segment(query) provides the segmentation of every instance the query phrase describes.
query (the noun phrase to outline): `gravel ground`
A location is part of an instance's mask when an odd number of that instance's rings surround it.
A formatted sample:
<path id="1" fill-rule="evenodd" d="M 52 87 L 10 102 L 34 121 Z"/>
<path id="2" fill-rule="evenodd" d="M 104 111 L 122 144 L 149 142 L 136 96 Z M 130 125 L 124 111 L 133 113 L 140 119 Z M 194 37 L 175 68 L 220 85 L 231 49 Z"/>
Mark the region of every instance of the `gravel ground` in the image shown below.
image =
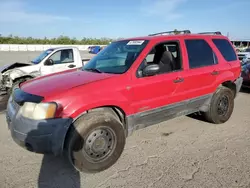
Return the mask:
<path id="1" fill-rule="evenodd" d="M 245 90 L 240 93 L 236 99 L 234 112 L 230 120 L 226 124 L 216 125 L 207 123 L 194 117 L 183 116 L 136 132 L 128 138 L 125 149 L 120 159 L 109 169 L 103 172 L 95 174 L 77 173 L 66 160 L 62 158 L 31 153 L 16 145 L 12 140 L 5 121 L 4 110 L 0 116 L 0 120 L 1 124 L 0 129 L 0 188 L 27 188 L 36 187 L 40 188 L 53 187 L 67 188 L 72 187 L 78 188 L 82 187 L 90 188 L 94 187 L 103 188 L 129 187 L 137 188 L 146 187 L 165 188 L 169 187 L 174 188 L 182 188 L 186 187 L 195 188 L 239 187 L 250 188 L 250 120 L 249 116 L 250 106 L 250 91 Z M 14 57 L 7 57 L 5 53 L 5 58 L 13 61 Z M 0 56 L 2 59 L 2 51 Z"/>

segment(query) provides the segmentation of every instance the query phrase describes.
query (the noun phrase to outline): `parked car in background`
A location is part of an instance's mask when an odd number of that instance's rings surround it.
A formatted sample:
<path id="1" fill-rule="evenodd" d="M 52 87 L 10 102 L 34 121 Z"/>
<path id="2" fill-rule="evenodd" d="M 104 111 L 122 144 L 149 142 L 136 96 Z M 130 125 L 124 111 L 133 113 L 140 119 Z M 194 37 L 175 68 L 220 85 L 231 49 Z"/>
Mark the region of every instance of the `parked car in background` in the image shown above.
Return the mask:
<path id="1" fill-rule="evenodd" d="M 102 47 L 100 46 L 90 46 L 89 49 L 89 53 L 95 54 L 99 53 L 102 49 Z"/>
<path id="2" fill-rule="evenodd" d="M 245 88 L 250 88 L 250 59 L 246 57 L 242 60 L 241 67 L 242 65 L 242 71 L 241 75 L 243 78 L 243 82 L 242 87 Z"/>
<path id="3" fill-rule="evenodd" d="M 237 53 L 239 59 L 242 63 L 243 59 L 247 60 L 245 59 L 250 60 L 250 48 L 246 48 L 245 50 Z"/>
<path id="4" fill-rule="evenodd" d="M 50 153 L 57 155 L 65 153 L 73 166 L 80 171 L 93 173 L 102 171 L 112 166 L 119 158 L 123 152 L 127 137 L 135 131 L 176 117 L 199 112 L 211 123 L 218 124 L 227 122 L 233 113 L 235 98 L 242 85 L 241 66 L 235 51 L 229 39 L 217 32 L 213 33 L 207 33 L 193 34 L 189 31 L 184 31 L 179 34 L 173 34 L 174 30 L 147 36 L 119 40 L 110 44 L 93 58 L 81 69 L 47 75 L 23 83 L 14 90 L 9 100 L 6 115 L 6 119 L 13 139 L 16 143 L 30 151 L 41 153 Z"/>
<path id="5" fill-rule="evenodd" d="M 89 61 L 89 59 L 82 59 L 78 48 L 74 47 L 60 47 L 56 48 L 51 48 L 44 51 L 30 62 L 24 63 L 17 62 L 9 65 L 6 65 L 0 68 L 0 86 L 1 94 L 6 94 L 11 91 L 11 88 L 23 82 L 33 78 L 54 73 L 77 68 L 81 67 Z"/>

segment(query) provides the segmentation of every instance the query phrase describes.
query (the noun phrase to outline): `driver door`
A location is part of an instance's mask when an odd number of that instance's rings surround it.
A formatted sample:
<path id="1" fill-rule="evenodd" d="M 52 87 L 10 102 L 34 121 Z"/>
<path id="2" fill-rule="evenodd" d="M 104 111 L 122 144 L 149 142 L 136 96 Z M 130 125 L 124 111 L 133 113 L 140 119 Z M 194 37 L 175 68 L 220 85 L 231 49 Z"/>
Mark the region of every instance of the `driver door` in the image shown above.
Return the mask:
<path id="1" fill-rule="evenodd" d="M 53 61 L 53 65 L 45 65 L 41 67 L 41 74 L 44 75 L 53 73 L 60 72 L 76 67 L 74 60 L 73 53 L 73 49 L 63 49 L 65 50 L 61 50 L 57 51 L 51 55 L 48 59 L 50 59 Z"/>

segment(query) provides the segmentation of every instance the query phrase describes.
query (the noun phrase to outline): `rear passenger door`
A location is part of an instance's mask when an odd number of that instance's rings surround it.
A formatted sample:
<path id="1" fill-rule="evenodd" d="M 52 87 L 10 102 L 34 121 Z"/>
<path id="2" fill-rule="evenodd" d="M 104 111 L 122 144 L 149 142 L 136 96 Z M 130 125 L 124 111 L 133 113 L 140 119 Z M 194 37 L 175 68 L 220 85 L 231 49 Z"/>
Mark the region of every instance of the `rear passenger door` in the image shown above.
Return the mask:
<path id="1" fill-rule="evenodd" d="M 213 85 L 216 80 L 216 78 L 219 73 L 219 67 L 218 60 L 217 56 L 207 41 L 203 39 L 184 39 L 184 43 L 186 47 L 186 57 L 185 59 L 188 65 L 187 69 L 183 72 L 184 82 L 179 89 L 186 97 L 186 99 L 191 99 L 191 98 L 199 100 L 200 96 L 202 96 L 213 92 Z"/>

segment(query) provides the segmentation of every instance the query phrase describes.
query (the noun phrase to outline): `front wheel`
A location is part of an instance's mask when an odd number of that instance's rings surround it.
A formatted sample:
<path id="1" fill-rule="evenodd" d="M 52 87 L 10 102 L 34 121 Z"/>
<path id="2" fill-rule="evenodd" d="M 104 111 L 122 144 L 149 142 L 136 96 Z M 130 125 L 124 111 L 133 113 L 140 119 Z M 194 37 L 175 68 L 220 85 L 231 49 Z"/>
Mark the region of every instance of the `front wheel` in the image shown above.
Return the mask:
<path id="1" fill-rule="evenodd" d="M 118 117 L 109 109 L 105 109 L 100 111 L 93 111 L 86 114 L 74 122 L 66 139 L 66 150 L 67 156 L 72 165 L 79 171 L 84 172 L 93 173 L 102 171 L 112 166 L 119 158 L 123 151 L 125 144 L 125 140 L 126 140 L 124 128 Z"/>
<path id="2" fill-rule="evenodd" d="M 234 107 L 234 94 L 232 90 L 226 87 L 223 86 L 219 88 L 218 89 L 214 95 L 213 95 L 208 112 L 205 112 L 205 117 L 208 121 L 212 123 L 219 124 L 226 122 L 231 117 Z"/>

